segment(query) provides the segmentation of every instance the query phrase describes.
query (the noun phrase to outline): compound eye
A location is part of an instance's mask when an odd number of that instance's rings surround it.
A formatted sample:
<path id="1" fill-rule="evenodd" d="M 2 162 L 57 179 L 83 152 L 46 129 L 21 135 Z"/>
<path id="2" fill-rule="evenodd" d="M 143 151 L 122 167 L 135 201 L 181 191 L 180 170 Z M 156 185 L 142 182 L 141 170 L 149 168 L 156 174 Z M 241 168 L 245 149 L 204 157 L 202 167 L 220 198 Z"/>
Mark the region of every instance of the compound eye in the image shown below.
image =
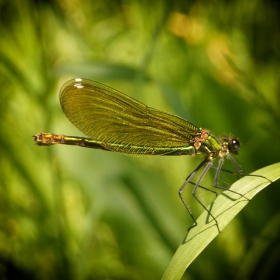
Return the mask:
<path id="1" fill-rule="evenodd" d="M 229 146 L 230 150 L 234 152 L 238 151 L 240 147 L 240 143 L 238 139 L 234 138 L 230 141 Z"/>

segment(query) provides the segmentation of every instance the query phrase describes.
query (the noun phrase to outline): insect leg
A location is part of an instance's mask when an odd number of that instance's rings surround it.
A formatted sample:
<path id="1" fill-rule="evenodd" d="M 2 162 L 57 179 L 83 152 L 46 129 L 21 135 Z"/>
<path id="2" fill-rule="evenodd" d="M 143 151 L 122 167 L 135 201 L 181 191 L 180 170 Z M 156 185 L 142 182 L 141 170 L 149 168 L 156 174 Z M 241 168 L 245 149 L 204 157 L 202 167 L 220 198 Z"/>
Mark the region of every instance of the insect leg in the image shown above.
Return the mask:
<path id="1" fill-rule="evenodd" d="M 211 167 L 213 163 L 213 161 L 209 161 L 207 157 L 205 160 L 200 163 L 197 167 L 187 178 L 184 183 L 179 190 L 179 195 L 187 210 L 194 222 L 194 225 L 189 228 L 188 230 L 189 230 L 197 225 L 197 223 L 191 211 L 191 209 L 184 198 L 183 193 L 185 186 L 189 183 L 193 184 L 195 185 L 193 189 L 192 194 L 194 197 L 215 221 L 216 224 L 219 232 L 220 232 L 220 230 L 216 219 L 202 202 L 196 195 L 196 192 L 198 188 L 202 188 L 206 190 L 210 191 L 216 194 L 217 196 L 216 192 L 210 190 L 200 185 L 200 183 L 204 177 L 205 175 Z M 205 163 L 206 165 L 204 169 L 199 178 L 195 184 L 194 183 L 190 181 L 196 173 Z"/>

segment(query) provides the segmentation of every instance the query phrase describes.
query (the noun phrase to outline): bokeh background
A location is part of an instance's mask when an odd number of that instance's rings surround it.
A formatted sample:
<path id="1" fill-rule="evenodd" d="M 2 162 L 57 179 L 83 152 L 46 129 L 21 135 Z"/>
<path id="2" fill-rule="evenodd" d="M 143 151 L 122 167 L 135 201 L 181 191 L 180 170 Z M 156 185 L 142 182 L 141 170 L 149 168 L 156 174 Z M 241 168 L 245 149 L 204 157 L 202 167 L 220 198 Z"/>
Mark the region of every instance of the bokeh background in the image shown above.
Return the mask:
<path id="1" fill-rule="evenodd" d="M 216 135 L 232 135 L 239 138 L 242 145 L 240 153 L 236 159 L 246 173 L 279 161 L 280 79 L 280 7 L 278 1 L 244 0 L 228 1 L 170 1 L 96 0 L 10 1 L 0 0 L 0 7 L 0 171 L 0 279 L 160 279 L 176 249 L 184 238 L 192 222 L 179 198 L 177 191 L 187 176 L 202 159 L 194 157 L 130 157 L 113 153 L 67 146 L 40 147 L 35 145 L 32 135 L 39 132 L 50 132 L 69 135 L 83 135 L 67 119 L 60 107 L 58 96 L 60 86 L 70 78 L 82 77 L 105 83 L 153 107 L 179 115 L 200 127 L 209 129 Z M 185 273 L 184 279 L 270 279 L 279 276 L 280 250 L 279 234 L 280 230 L 280 185 L 277 181 L 257 195 L 248 205 L 193 263 Z M 198 214 L 203 210 L 194 202 L 192 207 Z M 191 200 L 191 192 L 185 196 Z"/>

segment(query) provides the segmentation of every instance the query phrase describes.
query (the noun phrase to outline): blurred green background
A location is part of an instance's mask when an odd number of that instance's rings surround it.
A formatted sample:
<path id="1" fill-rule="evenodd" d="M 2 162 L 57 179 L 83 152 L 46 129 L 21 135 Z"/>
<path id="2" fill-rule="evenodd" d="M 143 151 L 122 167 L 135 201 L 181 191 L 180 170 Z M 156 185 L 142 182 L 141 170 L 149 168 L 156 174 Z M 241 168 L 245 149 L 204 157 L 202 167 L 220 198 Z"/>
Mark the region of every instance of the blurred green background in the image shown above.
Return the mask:
<path id="1" fill-rule="evenodd" d="M 242 145 L 240 153 L 236 159 L 246 173 L 279 161 L 280 79 L 280 7 L 278 1 L 244 0 L 230 1 L 150 1 L 68 0 L 0 1 L 0 82 L 1 86 L 0 117 L 0 279 L 160 279 L 169 262 L 192 222 L 179 198 L 177 191 L 187 176 L 202 159 L 198 157 L 131 157 L 102 151 L 63 146 L 41 147 L 35 145 L 31 136 L 39 132 L 50 132 L 69 135 L 83 135 L 67 119 L 60 107 L 57 94 L 62 84 L 71 78 L 84 77 L 107 84 L 151 106 L 183 117 L 200 127 L 209 129 L 216 135 L 232 135 L 239 138 Z M 280 202 L 280 185 L 277 181 L 259 194 L 192 264 L 184 275 L 185 279 L 270 279 L 279 277 L 280 251 Z M 202 210 L 197 203 L 190 204 L 198 215 Z M 190 190 L 187 199 L 192 200 Z"/>

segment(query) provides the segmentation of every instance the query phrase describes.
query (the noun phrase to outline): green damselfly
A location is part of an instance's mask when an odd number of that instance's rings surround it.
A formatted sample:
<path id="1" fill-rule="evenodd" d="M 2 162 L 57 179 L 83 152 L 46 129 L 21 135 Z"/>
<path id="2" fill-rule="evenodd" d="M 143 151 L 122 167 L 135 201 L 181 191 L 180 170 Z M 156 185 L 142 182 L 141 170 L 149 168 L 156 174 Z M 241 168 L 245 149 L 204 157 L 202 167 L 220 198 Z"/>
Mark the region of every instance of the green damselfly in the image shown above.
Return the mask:
<path id="1" fill-rule="evenodd" d="M 218 185 L 218 180 L 225 158 L 230 160 L 239 175 L 245 176 L 231 154 L 237 154 L 240 144 L 236 138 L 226 137 L 218 138 L 211 134 L 209 130 L 199 128 L 182 118 L 147 106 L 124 94 L 112 88 L 90 80 L 77 78 L 69 81 L 63 85 L 60 91 L 60 101 L 62 109 L 70 121 L 81 131 L 90 138 L 60 135 L 49 133 L 39 133 L 33 136 L 38 145 L 45 146 L 56 144 L 76 145 L 82 147 L 98 149 L 132 155 L 155 155 L 170 156 L 193 155 L 203 155 L 204 159 L 187 178 L 179 190 L 180 197 L 194 222 L 193 228 L 197 224 L 190 208 L 183 196 L 183 190 L 187 184 L 194 184 L 193 195 L 196 199 L 215 221 L 218 229 L 220 231 L 217 221 L 196 194 L 198 188 L 206 188 L 201 185 L 202 180 L 208 171 L 213 165 L 214 160 L 218 159 L 214 181 L 214 187 L 226 189 Z M 196 182 L 191 182 L 195 175 L 203 166 L 204 168 Z"/>

